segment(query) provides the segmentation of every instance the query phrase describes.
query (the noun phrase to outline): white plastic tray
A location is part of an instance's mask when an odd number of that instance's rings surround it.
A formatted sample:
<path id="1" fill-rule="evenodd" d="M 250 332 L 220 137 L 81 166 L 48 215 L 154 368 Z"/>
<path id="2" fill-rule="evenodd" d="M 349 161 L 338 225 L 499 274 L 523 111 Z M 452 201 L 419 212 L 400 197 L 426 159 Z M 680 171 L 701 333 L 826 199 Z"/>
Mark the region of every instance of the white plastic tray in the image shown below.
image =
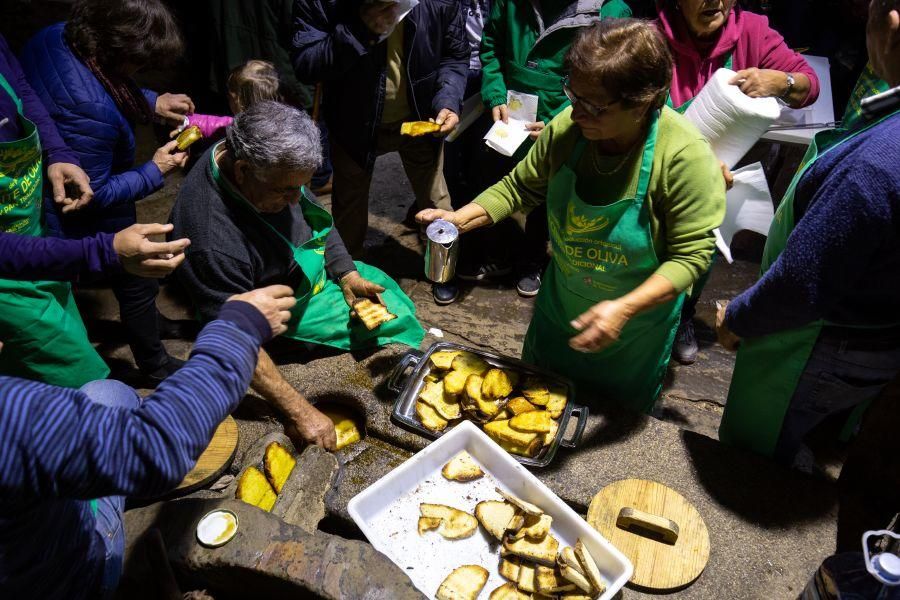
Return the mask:
<path id="1" fill-rule="evenodd" d="M 482 500 L 502 499 L 493 489 L 498 487 L 540 507 L 553 518 L 552 533 L 562 545 L 574 546 L 577 539 L 581 538 L 594 558 L 608 586 L 600 600 L 612 598 L 632 576 L 633 567 L 629 560 L 541 482 L 473 424 L 466 421 L 460 424 L 352 499 L 348 507 L 350 515 L 372 545 L 405 571 L 417 588 L 432 599 L 441 582 L 456 567 L 466 564 L 479 564 L 489 571 L 489 579 L 481 594 L 482 598 L 507 581 L 499 575 L 499 544 L 481 528 L 470 539 L 446 540 L 435 531 L 418 536 L 419 504 L 423 502 L 445 504 L 474 514 L 475 505 Z M 485 477 L 470 483 L 448 481 L 440 473 L 443 465 L 463 450 L 467 451 L 486 473 Z"/>

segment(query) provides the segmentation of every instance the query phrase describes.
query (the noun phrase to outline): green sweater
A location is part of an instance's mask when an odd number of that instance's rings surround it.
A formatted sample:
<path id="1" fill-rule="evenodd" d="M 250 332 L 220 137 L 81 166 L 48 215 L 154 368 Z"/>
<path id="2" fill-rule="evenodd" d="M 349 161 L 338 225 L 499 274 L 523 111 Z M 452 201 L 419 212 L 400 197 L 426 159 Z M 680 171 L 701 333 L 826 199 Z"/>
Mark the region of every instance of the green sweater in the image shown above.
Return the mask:
<path id="1" fill-rule="evenodd" d="M 539 98 L 538 119 L 547 122 L 569 104 L 562 92 L 560 80 L 564 74 L 564 58 L 579 28 L 588 24 L 596 17 L 600 0 L 542 0 L 494 0 L 490 16 L 484 27 L 481 44 L 482 78 L 482 100 L 488 108 L 507 103 L 507 86 L 519 92 L 537 94 Z M 604 0 L 599 11 L 600 18 L 629 17 L 632 13 L 623 0 Z M 540 3 L 543 28 L 539 25 L 535 7 Z M 522 73 L 528 81 L 510 81 Z"/>
<path id="2" fill-rule="evenodd" d="M 725 189 L 719 164 L 701 133 L 686 118 L 665 107 L 661 114 L 648 194 L 650 205 L 650 227 L 656 253 L 661 263 L 656 273 L 668 279 L 678 291 L 686 290 L 708 269 L 715 249 L 715 240 L 712 230 L 720 225 L 725 213 Z M 571 117 L 571 108 L 566 108 L 548 125 L 527 155 L 507 176 L 473 200 L 485 209 L 495 223 L 521 209 L 529 210 L 544 204 L 549 180 L 567 161 L 582 133 Z M 602 175 L 597 171 L 612 171 L 624 158 L 597 154 L 594 144 L 588 143 L 576 168 L 578 193 L 584 201 L 608 204 L 636 193 L 641 151 L 634 150 L 624 166 L 615 175 Z"/>

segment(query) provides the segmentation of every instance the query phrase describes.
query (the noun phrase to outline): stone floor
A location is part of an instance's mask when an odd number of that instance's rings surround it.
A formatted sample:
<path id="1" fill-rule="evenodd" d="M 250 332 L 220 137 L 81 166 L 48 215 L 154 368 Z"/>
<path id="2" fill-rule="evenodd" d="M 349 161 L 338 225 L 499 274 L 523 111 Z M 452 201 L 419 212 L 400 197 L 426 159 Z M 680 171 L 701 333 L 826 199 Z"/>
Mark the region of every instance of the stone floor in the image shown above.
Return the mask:
<path id="1" fill-rule="evenodd" d="M 697 322 L 702 353 L 694 366 L 671 366 L 664 394 L 653 417 L 634 417 L 611 410 L 590 417 L 581 449 L 561 451 L 554 465 L 535 473 L 578 512 L 585 513 L 593 495 L 612 481 L 632 477 L 658 480 L 676 489 L 697 507 L 709 527 L 712 547 L 708 568 L 694 584 L 672 595 L 679 598 L 794 598 L 834 544 L 836 496 L 832 483 L 810 480 L 788 473 L 759 458 L 720 445 L 715 438 L 735 357 L 713 342 L 714 299 L 732 297 L 753 281 L 758 266 L 752 258 L 759 249 L 759 239 L 749 236 L 737 244 L 739 260 L 730 265 L 718 260 L 699 308 Z M 514 356 L 519 354 L 534 301 L 518 298 L 512 281 L 466 289 L 459 302 L 449 307 L 437 307 L 431 300 L 430 285 L 422 279 L 422 258 L 417 234 L 399 224 L 413 200 L 397 156 L 379 158 L 372 189 L 369 261 L 396 276 L 414 301 L 423 324 L 430 331 L 423 348 L 440 337 Z M 405 350 L 389 348 L 365 355 L 330 355 L 280 366 L 288 380 L 315 402 L 335 401 L 353 404 L 365 415 L 367 439 L 338 453 L 340 465 L 334 489 L 325 497 L 328 515 L 320 526 L 325 531 L 362 539 L 345 510 L 350 498 L 426 444 L 425 440 L 389 421 L 394 396 L 384 386 L 387 375 Z M 112 364 L 115 376 L 128 380 L 134 374 L 129 351 L 123 344 L 114 299 L 107 289 L 82 290 L 78 296 L 101 352 Z M 279 424 L 249 397 L 237 414 L 241 437 L 237 458 L 230 472 L 237 473 L 244 463 L 244 454 L 259 437 L 281 429 Z M 141 221 L 165 221 L 180 184 L 180 175 L 169 178 L 164 189 L 138 204 Z M 162 312 L 171 319 L 191 318 L 183 299 L 169 286 L 165 286 L 158 302 Z M 170 352 L 186 359 L 190 349 L 189 341 L 167 340 Z M 622 598 L 645 597 L 642 592 L 626 588 Z M 218 497 L 215 492 L 200 492 L 197 497 Z"/>

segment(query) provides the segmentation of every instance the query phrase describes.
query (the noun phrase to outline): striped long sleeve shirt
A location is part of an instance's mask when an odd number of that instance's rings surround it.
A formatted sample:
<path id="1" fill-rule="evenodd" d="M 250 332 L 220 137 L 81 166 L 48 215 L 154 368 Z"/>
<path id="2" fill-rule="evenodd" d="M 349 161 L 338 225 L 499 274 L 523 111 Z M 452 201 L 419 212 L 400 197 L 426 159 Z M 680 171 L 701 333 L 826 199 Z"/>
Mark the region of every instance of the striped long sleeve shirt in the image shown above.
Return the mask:
<path id="1" fill-rule="evenodd" d="M 91 598 L 97 596 L 105 557 L 105 546 L 95 530 L 95 518 L 90 507 L 90 499 L 115 495 L 151 497 L 169 491 L 183 479 L 209 441 L 218 423 L 237 406 L 252 378 L 259 347 L 271 333 L 261 312 L 241 301 L 224 304 L 218 320 L 209 323 L 199 335 L 188 363 L 163 383 L 134 410 L 98 405 L 82 392 L 10 377 L 0 377 L 0 598 Z"/>

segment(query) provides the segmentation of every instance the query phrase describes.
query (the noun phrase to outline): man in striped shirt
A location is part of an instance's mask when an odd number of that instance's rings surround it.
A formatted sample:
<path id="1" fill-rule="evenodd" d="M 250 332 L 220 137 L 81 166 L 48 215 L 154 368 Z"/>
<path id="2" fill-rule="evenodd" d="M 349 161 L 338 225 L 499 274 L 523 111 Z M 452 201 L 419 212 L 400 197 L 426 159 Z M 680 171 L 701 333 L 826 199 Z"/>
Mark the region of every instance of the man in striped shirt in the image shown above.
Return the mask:
<path id="1" fill-rule="evenodd" d="M 111 597 L 121 576 L 124 541 L 122 518 L 125 496 L 154 497 L 177 487 L 210 440 L 216 427 L 243 397 L 255 368 L 260 344 L 283 332 L 295 301 L 290 287 L 272 286 L 233 296 L 222 307 L 217 318 L 200 332 L 188 363 L 143 400 L 130 387 L 112 380 L 90 382 L 77 391 L 11 377 L 0 377 L 0 598 L 82 598 Z"/>

